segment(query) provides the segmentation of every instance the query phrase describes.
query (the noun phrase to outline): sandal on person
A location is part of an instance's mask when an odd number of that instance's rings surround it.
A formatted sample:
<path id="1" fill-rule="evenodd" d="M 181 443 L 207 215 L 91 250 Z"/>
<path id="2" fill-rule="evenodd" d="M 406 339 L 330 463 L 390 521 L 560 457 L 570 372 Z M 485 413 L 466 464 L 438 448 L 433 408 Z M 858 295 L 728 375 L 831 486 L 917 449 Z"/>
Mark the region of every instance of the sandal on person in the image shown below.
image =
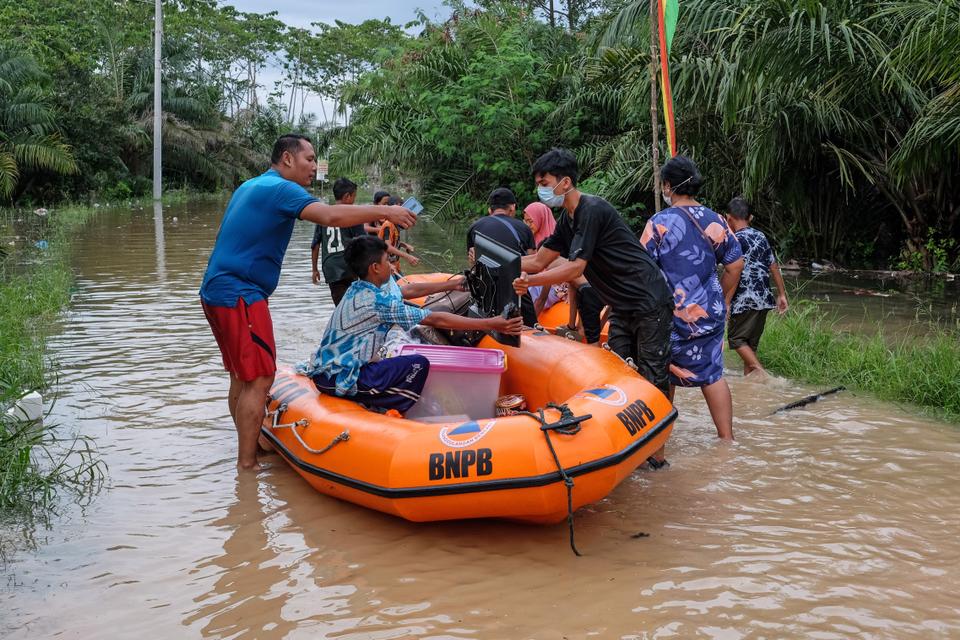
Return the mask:
<path id="1" fill-rule="evenodd" d="M 663 460 L 658 460 L 652 456 L 647 459 L 645 464 L 652 470 L 658 470 L 668 468 L 672 465 L 665 459 Z"/>

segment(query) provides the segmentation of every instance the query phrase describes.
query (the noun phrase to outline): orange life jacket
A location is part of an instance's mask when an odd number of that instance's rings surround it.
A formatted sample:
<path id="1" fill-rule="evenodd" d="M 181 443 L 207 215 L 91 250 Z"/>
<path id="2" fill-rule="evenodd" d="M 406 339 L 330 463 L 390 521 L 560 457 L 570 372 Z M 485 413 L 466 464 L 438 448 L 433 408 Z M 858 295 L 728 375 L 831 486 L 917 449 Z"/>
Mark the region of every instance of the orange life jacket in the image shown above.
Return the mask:
<path id="1" fill-rule="evenodd" d="M 378 237 L 391 247 L 396 247 L 399 241 L 399 231 L 394 223 L 385 220 L 378 229 Z"/>

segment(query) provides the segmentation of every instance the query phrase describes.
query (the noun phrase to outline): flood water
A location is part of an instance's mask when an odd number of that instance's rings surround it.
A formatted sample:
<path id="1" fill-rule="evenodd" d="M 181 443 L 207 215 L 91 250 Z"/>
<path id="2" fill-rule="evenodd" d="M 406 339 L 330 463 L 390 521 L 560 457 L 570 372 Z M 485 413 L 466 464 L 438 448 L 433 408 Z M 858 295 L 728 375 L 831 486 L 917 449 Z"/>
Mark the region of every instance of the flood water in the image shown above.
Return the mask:
<path id="1" fill-rule="evenodd" d="M 672 469 L 636 473 L 605 500 L 575 515 L 580 559 L 568 550 L 565 526 L 539 527 L 499 522 L 413 524 L 317 494 L 281 461 L 259 477 L 235 474 L 236 439 L 225 402 L 226 378 L 195 294 L 219 223 L 221 204 L 169 208 L 156 221 L 151 211 L 105 212 L 76 240 L 77 295 L 52 348 L 61 365 L 61 394 L 51 420 L 96 439 L 109 470 L 108 486 L 87 506 L 64 505 L 50 527 L 3 532 L 1 539 L 20 541 L 8 551 L 0 595 L 0 634 L 7 638 L 724 638 L 960 638 L 960 490 L 960 427 L 917 416 L 913 410 L 849 393 L 837 394 L 807 408 L 771 416 L 772 409 L 814 390 L 788 381 L 752 382 L 732 374 L 737 445 L 719 446 L 699 392 L 678 393 L 679 420 L 667 450 Z M 301 222 L 289 249 L 280 286 L 271 301 L 281 362 L 301 360 L 318 341 L 332 307 L 326 287 L 310 284 L 309 253 L 311 226 Z M 437 227 L 417 230 L 413 243 L 460 252 L 459 241 Z"/>

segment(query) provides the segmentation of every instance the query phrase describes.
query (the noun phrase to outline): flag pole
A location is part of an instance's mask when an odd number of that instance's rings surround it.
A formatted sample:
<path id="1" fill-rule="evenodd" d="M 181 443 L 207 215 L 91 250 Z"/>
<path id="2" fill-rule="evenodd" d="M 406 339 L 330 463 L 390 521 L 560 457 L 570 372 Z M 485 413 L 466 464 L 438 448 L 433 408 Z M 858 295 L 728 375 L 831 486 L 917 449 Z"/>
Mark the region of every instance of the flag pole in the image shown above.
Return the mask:
<path id="1" fill-rule="evenodd" d="M 659 58 L 661 74 L 660 79 L 660 87 L 662 94 L 662 103 L 664 119 L 665 134 L 670 157 L 677 156 L 676 130 L 671 83 L 669 72 L 669 57 L 673 33 L 676 27 L 677 13 L 677 2 L 669 0 L 658 0 Z M 667 11 L 671 14 L 668 22 Z"/>
<path id="2" fill-rule="evenodd" d="M 661 187 L 658 173 L 659 167 L 659 128 L 658 105 L 658 83 L 657 78 L 659 66 L 659 13 L 658 0 L 649 0 L 650 36 L 650 69 L 651 101 L 650 105 L 652 132 L 652 141 L 651 154 L 653 174 L 654 206 L 655 212 L 660 205 L 661 197 Z"/>

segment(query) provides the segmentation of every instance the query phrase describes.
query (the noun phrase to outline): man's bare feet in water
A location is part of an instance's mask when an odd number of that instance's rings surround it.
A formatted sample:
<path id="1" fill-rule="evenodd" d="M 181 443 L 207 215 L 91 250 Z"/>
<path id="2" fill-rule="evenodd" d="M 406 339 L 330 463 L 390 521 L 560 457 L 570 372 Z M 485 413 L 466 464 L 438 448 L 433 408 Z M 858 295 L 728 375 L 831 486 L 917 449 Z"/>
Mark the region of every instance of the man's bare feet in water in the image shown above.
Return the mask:
<path id="1" fill-rule="evenodd" d="M 249 472 L 257 473 L 271 469 L 273 465 L 271 463 L 261 462 L 257 461 L 253 466 L 247 467 L 243 467 L 239 465 L 237 467 L 238 472 L 243 473 L 251 473 Z"/>

